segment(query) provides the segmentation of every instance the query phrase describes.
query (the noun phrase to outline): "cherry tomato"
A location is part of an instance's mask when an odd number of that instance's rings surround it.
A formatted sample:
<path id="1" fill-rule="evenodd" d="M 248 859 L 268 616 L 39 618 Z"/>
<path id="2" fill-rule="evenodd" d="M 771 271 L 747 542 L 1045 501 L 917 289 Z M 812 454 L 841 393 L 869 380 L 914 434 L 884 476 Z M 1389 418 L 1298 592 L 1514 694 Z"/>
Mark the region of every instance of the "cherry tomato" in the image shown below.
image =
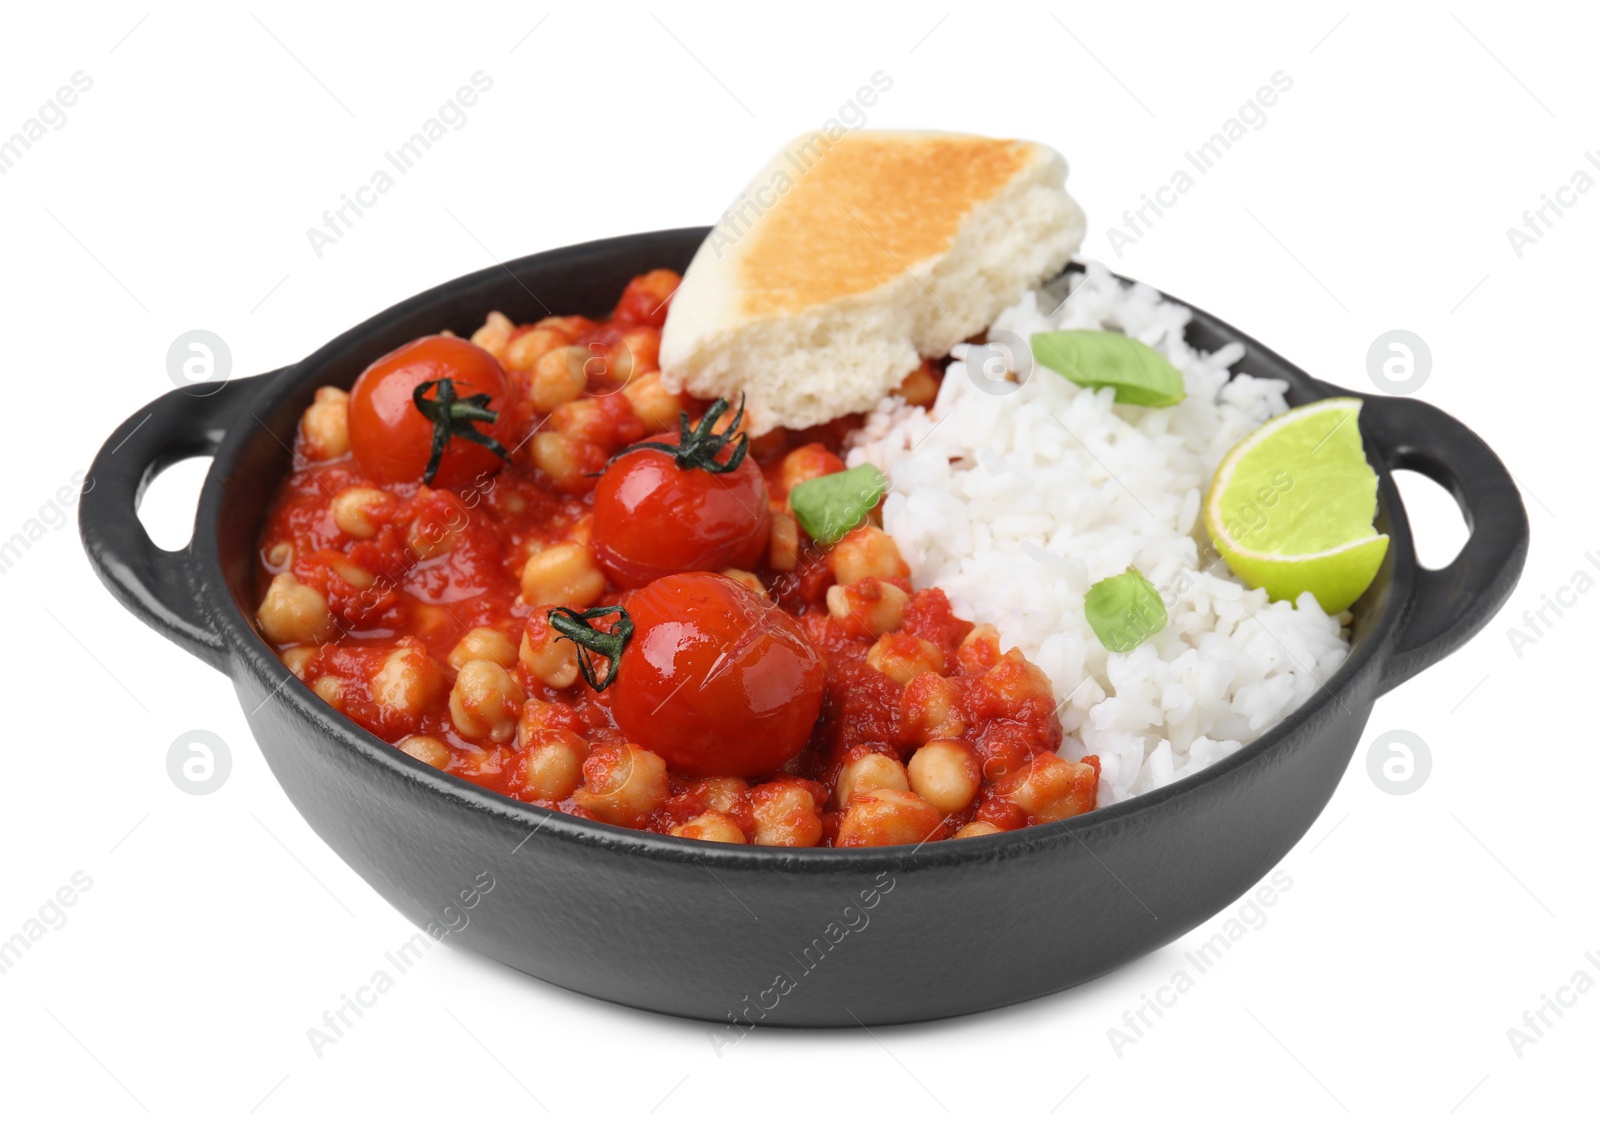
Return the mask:
<path id="1" fill-rule="evenodd" d="M 668 575 L 689 571 L 720 571 L 731 568 L 752 569 L 764 555 L 770 535 L 771 519 L 767 489 L 761 470 L 743 452 L 742 439 L 712 432 L 703 419 L 686 446 L 679 435 L 663 435 L 626 450 L 606 468 L 595 490 L 592 540 L 597 561 L 613 583 L 622 588 L 638 587 Z M 723 468 L 738 458 L 734 469 L 715 471 L 703 467 L 711 461 Z M 715 422 L 715 406 L 705 416 Z"/>
<path id="2" fill-rule="evenodd" d="M 613 717 L 624 734 L 662 757 L 676 770 L 701 776 L 729 775 L 748 778 L 774 772 L 806 746 L 824 697 L 824 663 L 799 630 L 795 619 L 752 590 L 721 575 L 702 572 L 664 577 L 629 595 L 624 606 L 634 626 L 610 690 Z"/>
<path id="3" fill-rule="evenodd" d="M 433 382 L 423 397 L 441 411 L 448 407 L 450 435 L 431 483 L 435 487 L 457 489 L 497 472 L 505 462 L 490 448 L 462 435 L 470 430 L 505 447 L 512 439 L 513 418 L 507 409 L 510 391 L 506 375 L 492 355 L 464 339 L 431 335 L 412 342 L 377 360 L 363 372 L 352 389 L 349 406 L 350 447 L 356 464 L 365 475 L 381 483 L 422 481 L 431 457 L 437 423 L 415 404 L 413 394 L 420 384 Z M 477 410 L 464 401 L 475 396 L 488 396 Z"/>

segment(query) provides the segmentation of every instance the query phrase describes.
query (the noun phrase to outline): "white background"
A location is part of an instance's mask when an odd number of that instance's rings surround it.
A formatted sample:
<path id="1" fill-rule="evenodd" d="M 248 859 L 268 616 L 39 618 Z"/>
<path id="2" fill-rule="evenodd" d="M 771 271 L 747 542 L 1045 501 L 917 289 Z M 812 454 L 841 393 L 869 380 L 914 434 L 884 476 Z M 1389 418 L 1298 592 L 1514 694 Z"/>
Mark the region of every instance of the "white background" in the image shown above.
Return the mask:
<path id="1" fill-rule="evenodd" d="M 1106 1031 L 1172 977 L 1209 927 L 1086 987 L 1004 1011 L 920 1027 L 811 1034 L 764 1029 L 717 1056 L 705 1026 L 588 1001 L 446 946 L 434 949 L 319 1059 L 305 1035 L 414 931 L 304 826 L 263 765 L 228 683 L 123 613 L 89 574 L 73 523 L 45 533 L 0 580 L 8 638 L 6 780 L 0 800 L 0 938 L 23 926 L 79 870 L 94 884 L 0 979 L 0 1097 L 3 1117 L 297 1121 L 621 1117 L 834 1121 L 881 1115 L 1079 1119 L 1170 1114 L 1338 1120 L 1348 1115 L 1496 1122 L 1586 1102 L 1600 1020 L 1600 989 L 1582 995 L 1519 1059 L 1506 1032 L 1583 969 L 1600 982 L 1594 836 L 1593 644 L 1600 594 L 1588 593 L 1518 653 L 1506 629 L 1595 563 L 1594 428 L 1600 405 L 1591 340 L 1600 191 L 1584 197 L 1518 258 L 1504 233 L 1600 149 L 1592 64 L 1597 27 L 1580 6 L 1267 4 L 1201 13 L 1199 5 L 872 5 L 500 7 L 291 5 L 270 0 L 257 9 L 30 5 L 8 9 L 0 42 L 0 136 L 10 134 L 80 69 L 94 85 L 0 180 L 6 415 L 0 540 L 25 529 L 124 416 L 171 388 L 164 356 L 178 334 L 201 327 L 225 338 L 237 375 L 275 369 L 399 298 L 498 260 L 595 237 L 711 221 L 772 149 L 827 119 L 880 69 L 893 79 L 870 122 L 1038 138 L 1066 152 L 1091 227 L 1085 251 L 1227 318 L 1319 376 L 1369 394 L 1366 351 L 1379 332 L 1405 327 L 1429 342 L 1434 370 L 1419 395 L 1464 419 L 1498 450 L 1524 487 L 1535 537 L 1525 579 L 1502 615 L 1462 652 L 1379 701 L 1366 738 L 1405 728 L 1432 748 L 1432 775 L 1409 797 L 1386 794 L 1369 778 L 1364 744 L 1323 818 L 1282 864 L 1293 889 L 1135 1045 L 1114 1052 Z M 319 259 L 305 234 L 478 69 L 495 81 L 468 118 Z M 1280 69 L 1294 88 L 1146 237 L 1116 256 L 1106 232 Z M 232 774 L 211 796 L 189 796 L 168 780 L 168 746 L 194 728 L 216 732 L 232 750 Z M 169 546 L 185 541 L 198 474 L 181 468 L 151 491 L 145 516 Z M 1440 492 L 1413 487 L 1413 517 L 1434 558 L 1447 557 L 1461 522 Z"/>

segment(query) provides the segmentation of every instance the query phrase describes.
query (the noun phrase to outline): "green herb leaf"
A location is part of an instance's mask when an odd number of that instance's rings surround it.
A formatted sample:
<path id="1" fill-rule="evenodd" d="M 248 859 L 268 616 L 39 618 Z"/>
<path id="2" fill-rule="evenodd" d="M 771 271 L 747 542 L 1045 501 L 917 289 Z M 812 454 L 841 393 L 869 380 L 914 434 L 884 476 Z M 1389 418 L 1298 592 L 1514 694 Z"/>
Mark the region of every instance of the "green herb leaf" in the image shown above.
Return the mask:
<path id="1" fill-rule="evenodd" d="M 1086 594 L 1084 609 L 1087 620 L 1102 644 L 1111 652 L 1128 652 L 1161 631 L 1167 624 L 1166 609 L 1160 594 L 1137 568 L 1130 567 L 1124 574 L 1105 579 L 1093 585 Z"/>
<path id="2" fill-rule="evenodd" d="M 888 481 L 876 467 L 866 464 L 845 471 L 811 479 L 796 486 L 789 492 L 789 502 L 801 527 L 818 543 L 832 544 L 860 524 L 887 492 Z"/>
<path id="3" fill-rule="evenodd" d="M 1066 330 L 1032 335 L 1031 347 L 1035 360 L 1080 386 L 1093 389 L 1114 387 L 1116 403 L 1148 407 L 1173 406 L 1186 398 L 1182 375 L 1164 356 L 1138 340 L 1120 333 L 1095 330 Z"/>

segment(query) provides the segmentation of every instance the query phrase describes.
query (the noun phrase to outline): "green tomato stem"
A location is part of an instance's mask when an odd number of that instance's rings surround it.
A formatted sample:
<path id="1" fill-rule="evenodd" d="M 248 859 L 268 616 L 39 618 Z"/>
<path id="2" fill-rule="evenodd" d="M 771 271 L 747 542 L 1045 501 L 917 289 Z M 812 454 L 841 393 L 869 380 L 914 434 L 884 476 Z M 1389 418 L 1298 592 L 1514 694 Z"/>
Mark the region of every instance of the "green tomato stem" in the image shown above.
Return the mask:
<path id="1" fill-rule="evenodd" d="M 459 398 L 452 379 L 442 378 L 419 383 L 412 392 L 412 404 L 433 426 L 429 458 L 423 476 L 424 483 L 431 485 L 439 469 L 443 454 L 451 439 L 458 437 L 486 448 L 508 463 L 511 455 L 497 439 L 477 429 L 477 423 L 495 424 L 500 415 L 487 407 L 492 398 L 487 392 Z M 435 398 L 428 399 L 425 394 L 437 386 Z"/>
<path id="2" fill-rule="evenodd" d="M 579 611 L 564 607 L 552 608 L 546 616 L 552 628 L 574 642 L 578 649 L 579 667 L 585 681 L 597 692 L 605 690 L 615 679 L 624 649 L 633 636 L 634 624 L 622 606 L 615 605 Z M 590 624 L 596 619 L 617 614 L 619 619 L 608 629 Z M 595 654 L 604 657 L 608 663 L 603 678 L 597 673 L 594 663 Z"/>

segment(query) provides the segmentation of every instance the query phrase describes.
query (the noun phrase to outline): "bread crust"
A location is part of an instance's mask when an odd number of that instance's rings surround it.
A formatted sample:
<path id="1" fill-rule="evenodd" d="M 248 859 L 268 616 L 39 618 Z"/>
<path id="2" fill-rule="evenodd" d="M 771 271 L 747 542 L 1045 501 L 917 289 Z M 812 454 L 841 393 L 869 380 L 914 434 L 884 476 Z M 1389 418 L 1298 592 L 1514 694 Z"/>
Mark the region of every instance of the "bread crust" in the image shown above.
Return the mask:
<path id="1" fill-rule="evenodd" d="M 983 328 L 1025 290 L 1061 270 L 1082 241 L 1084 216 L 1065 190 L 1066 163 L 1056 151 L 1030 142 L 938 133 L 860 132 L 830 140 L 820 133 L 801 136 L 770 160 L 699 250 L 673 300 L 661 345 L 662 378 L 669 387 L 707 398 L 746 394 L 752 434 L 778 426 L 805 427 L 871 407 L 918 365 L 921 356 L 937 357 Z"/>

